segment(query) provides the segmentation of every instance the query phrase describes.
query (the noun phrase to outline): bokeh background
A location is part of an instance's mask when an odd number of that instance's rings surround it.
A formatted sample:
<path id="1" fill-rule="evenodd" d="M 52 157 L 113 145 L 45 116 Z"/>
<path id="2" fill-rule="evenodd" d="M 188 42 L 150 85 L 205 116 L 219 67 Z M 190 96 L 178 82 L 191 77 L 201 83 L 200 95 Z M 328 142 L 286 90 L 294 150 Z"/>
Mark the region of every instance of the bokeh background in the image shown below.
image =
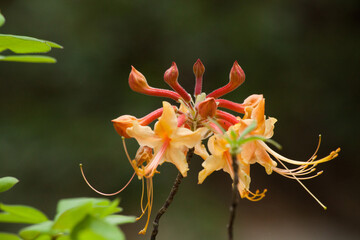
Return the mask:
<path id="1" fill-rule="evenodd" d="M 25 35 L 54 41 L 64 46 L 63 50 L 53 50 L 49 54 L 57 58 L 58 63 L 52 65 L 46 64 L 0 63 L 0 176 L 15 176 L 21 181 L 13 190 L 0 195 L 0 202 L 31 205 L 40 209 L 53 219 L 56 201 L 62 198 L 89 196 L 98 197 L 83 181 L 78 166 L 83 163 L 86 174 L 93 185 L 104 192 L 112 192 L 123 186 L 132 174 L 120 140 L 109 121 L 125 113 L 140 117 L 160 106 L 163 99 L 141 95 L 130 90 L 127 80 L 131 64 L 140 70 L 154 87 L 167 87 L 162 78 L 164 72 L 175 60 L 180 71 L 180 82 L 189 92 L 193 91 L 194 79 L 191 66 L 200 57 L 206 68 L 203 90 L 208 92 L 227 83 L 229 71 L 235 59 L 239 61 L 247 76 L 245 83 L 236 91 L 227 95 L 228 99 L 240 102 L 252 93 L 263 93 L 266 99 L 266 115 L 278 118 L 273 138 L 283 146 L 281 154 L 297 159 L 305 160 L 314 152 L 320 132 L 324 138 L 318 155 L 325 155 L 338 147 L 342 148 L 339 158 L 318 167 L 325 171 L 324 175 L 304 183 L 329 207 L 325 212 L 301 187 L 298 183 L 275 174 L 268 176 L 262 167 L 254 165 L 251 170 L 252 190 L 268 188 L 267 197 L 259 202 L 240 201 L 236 219 L 235 232 L 236 239 L 359 239 L 360 200 L 359 187 L 359 139 L 360 47 L 360 5 L 358 0 L 337 1 L 315 0 L 232 1 L 196 0 L 171 1 L 121 0 L 65 0 L 59 1 L 37 0 L 0 0 L 0 8 L 7 21 L 0 32 Z M 228 208 L 231 197 L 231 182 L 229 176 L 221 171 L 214 173 L 201 185 L 197 185 L 197 174 L 201 168 L 201 159 L 193 158 L 189 175 L 183 182 L 174 202 L 161 220 L 158 239 L 226 239 L 226 225 L 229 217 Z M 166 198 L 177 173 L 172 165 L 164 163 L 155 179 L 155 193 L 153 217 Z M 120 196 L 124 215 L 139 215 L 141 183 L 135 180 Z M 136 234 L 145 225 L 143 220 L 137 223 L 123 226 L 128 239 L 149 239 Z M 18 226 L 1 224 L 1 231 L 16 231 Z M 129 149 L 133 155 L 136 150 L 134 141 Z"/>

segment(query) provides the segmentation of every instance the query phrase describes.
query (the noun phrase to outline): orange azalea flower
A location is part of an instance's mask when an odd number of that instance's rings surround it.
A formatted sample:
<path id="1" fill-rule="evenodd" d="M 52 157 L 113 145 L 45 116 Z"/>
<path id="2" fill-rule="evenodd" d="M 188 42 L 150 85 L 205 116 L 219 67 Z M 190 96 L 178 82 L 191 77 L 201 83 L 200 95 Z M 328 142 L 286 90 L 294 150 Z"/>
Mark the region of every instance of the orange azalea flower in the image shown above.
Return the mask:
<path id="1" fill-rule="evenodd" d="M 178 122 L 176 114 L 172 106 L 167 102 L 163 102 L 163 112 L 157 123 L 155 124 L 154 131 L 149 126 L 142 126 L 136 121 L 134 121 L 133 126 L 127 129 L 127 134 L 137 140 L 140 146 L 147 146 L 154 149 L 154 157 L 144 169 L 143 176 L 148 177 L 153 176 L 158 165 L 162 164 L 164 161 L 173 163 L 184 177 L 187 175 L 188 168 L 188 164 L 186 160 L 186 153 L 188 149 L 194 147 L 197 143 L 201 141 L 202 135 L 201 133 L 202 129 L 197 129 L 195 132 L 183 127 L 178 127 Z"/>
<path id="2" fill-rule="evenodd" d="M 246 197 L 251 200 L 260 200 L 264 195 L 265 191 L 261 194 L 257 191 L 255 194 L 250 192 L 249 188 L 250 180 L 250 164 L 259 163 L 264 167 L 268 175 L 274 171 L 286 177 L 297 180 L 305 189 L 312 196 L 318 201 L 320 205 L 326 208 L 308 189 L 304 186 L 300 180 L 309 179 L 320 175 L 323 171 L 310 175 L 316 170 L 315 166 L 319 164 L 333 159 L 338 156 L 339 148 L 322 159 L 316 160 L 316 151 L 308 161 L 299 161 L 286 158 L 272 150 L 264 141 L 259 140 L 255 140 L 246 143 L 241 146 L 241 150 L 237 155 L 237 159 L 240 170 L 238 174 L 239 176 L 239 190 L 241 197 Z M 244 107 L 245 115 L 239 122 L 231 127 L 225 134 L 229 136 L 232 130 L 239 136 L 249 125 L 255 121 L 257 122 L 257 127 L 248 135 L 259 136 L 269 139 L 273 136 L 274 125 L 277 120 L 271 117 L 267 119 L 264 114 L 265 108 L 265 99 L 260 95 L 253 95 L 244 101 L 246 107 Z M 208 147 L 212 155 L 210 157 L 203 154 L 205 160 L 203 164 L 204 169 L 199 174 L 199 183 L 202 183 L 206 177 L 214 171 L 222 169 L 227 172 L 233 177 L 232 168 L 232 160 L 229 151 L 229 146 L 225 137 L 220 135 L 215 135 L 209 139 Z M 300 166 L 293 169 L 288 169 L 283 162 Z M 277 168 L 277 161 L 284 167 L 282 168 Z M 277 160 L 275 163 L 271 156 Z"/>

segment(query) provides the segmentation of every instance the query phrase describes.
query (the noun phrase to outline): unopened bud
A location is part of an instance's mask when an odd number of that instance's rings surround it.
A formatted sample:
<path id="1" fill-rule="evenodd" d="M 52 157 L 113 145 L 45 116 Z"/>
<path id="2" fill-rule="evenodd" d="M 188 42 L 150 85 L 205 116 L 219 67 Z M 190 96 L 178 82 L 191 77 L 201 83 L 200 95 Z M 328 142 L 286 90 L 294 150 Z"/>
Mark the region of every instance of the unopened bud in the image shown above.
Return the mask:
<path id="1" fill-rule="evenodd" d="M 136 121 L 137 119 L 136 117 L 129 115 L 124 115 L 112 120 L 112 124 L 113 123 L 115 129 L 120 136 L 122 136 L 126 138 L 130 138 L 130 137 L 126 132 L 126 131 L 128 128 L 133 126 L 133 121 Z"/>
<path id="2" fill-rule="evenodd" d="M 245 74 L 244 72 L 237 62 L 238 61 L 235 61 L 232 67 L 229 75 L 229 79 L 230 79 L 228 84 L 220 88 L 215 90 L 209 94 L 208 93 L 208 97 L 211 97 L 218 98 L 234 90 L 242 84 L 245 80 Z"/>
<path id="3" fill-rule="evenodd" d="M 232 85 L 233 90 L 240 86 L 245 80 L 245 74 L 241 67 L 240 66 L 237 61 L 235 61 L 229 75 L 230 81 L 230 82 Z"/>
<path id="4" fill-rule="evenodd" d="M 177 66 L 175 62 L 173 62 L 171 67 L 164 73 L 164 81 L 177 93 L 182 97 L 182 99 L 188 102 L 192 99 L 191 98 L 190 96 L 182 86 L 178 83 L 178 79 L 179 73 Z"/>
<path id="5" fill-rule="evenodd" d="M 164 73 L 164 78 L 165 82 L 171 86 L 174 86 L 177 82 L 177 81 L 179 74 L 177 66 L 175 62 L 173 62 L 171 67 Z"/>
<path id="6" fill-rule="evenodd" d="M 132 69 L 129 76 L 129 84 L 131 89 L 136 92 L 143 93 L 147 94 L 150 89 L 150 87 L 147 82 L 146 79 L 142 73 L 138 71 L 132 66 Z"/>
<path id="7" fill-rule="evenodd" d="M 203 64 L 200 59 L 198 59 L 193 66 L 193 71 L 196 78 L 198 78 L 202 77 L 205 71 L 205 68 Z"/>
<path id="8" fill-rule="evenodd" d="M 208 98 L 200 103 L 199 103 L 198 107 L 198 111 L 201 117 L 205 118 L 210 117 L 214 117 L 217 109 L 217 105 L 215 99 L 213 98 Z"/>
<path id="9" fill-rule="evenodd" d="M 200 60 L 201 59 L 198 59 L 193 66 L 193 71 L 195 76 L 196 82 L 194 94 L 196 96 L 200 94 L 201 94 L 202 89 L 202 85 L 203 75 L 205 71 L 205 67 L 204 66 Z"/>
<path id="10" fill-rule="evenodd" d="M 129 76 L 129 83 L 130 87 L 133 91 L 153 96 L 166 97 L 170 98 L 176 101 L 180 98 L 180 95 L 176 92 L 165 89 L 154 88 L 149 86 L 143 74 L 142 74 L 138 71 L 132 66 L 132 69 Z"/>

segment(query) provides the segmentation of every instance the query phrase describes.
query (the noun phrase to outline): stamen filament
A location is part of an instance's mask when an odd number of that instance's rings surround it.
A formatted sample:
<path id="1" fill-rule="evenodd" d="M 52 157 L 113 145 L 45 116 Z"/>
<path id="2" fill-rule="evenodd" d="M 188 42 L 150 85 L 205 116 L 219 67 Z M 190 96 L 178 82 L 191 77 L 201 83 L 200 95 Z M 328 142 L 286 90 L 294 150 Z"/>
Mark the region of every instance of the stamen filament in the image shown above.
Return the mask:
<path id="1" fill-rule="evenodd" d="M 165 140 L 161 148 L 154 158 L 152 160 L 150 164 L 146 167 L 145 172 L 145 176 L 152 176 L 154 173 L 162 158 L 170 142 L 170 140 L 169 138 Z"/>
<path id="2" fill-rule="evenodd" d="M 311 196 L 317 201 L 319 205 L 323 207 L 324 210 L 328 209 L 327 208 L 320 200 L 316 198 L 314 194 L 301 182 L 294 174 L 292 174 L 293 178 L 307 191 L 310 195 Z M 284 168 L 288 170 L 288 169 L 285 164 L 281 161 L 279 161 L 283 166 Z"/>
<path id="3" fill-rule="evenodd" d="M 106 196 L 113 196 L 118 194 L 122 192 L 130 183 L 133 179 L 136 174 L 136 172 L 134 172 L 132 176 L 128 182 L 127 182 L 125 186 L 116 192 L 112 193 L 105 193 L 101 192 L 96 189 L 90 184 L 85 176 L 82 166 L 82 164 L 80 164 L 80 168 L 83 178 L 87 184 L 92 190 L 101 195 Z"/>
<path id="4" fill-rule="evenodd" d="M 340 148 L 339 148 L 334 151 L 333 151 L 327 156 L 323 158 L 316 161 L 307 161 L 309 162 L 293 160 L 285 157 L 277 153 L 268 146 L 262 141 L 259 141 L 259 142 L 265 149 L 268 152 L 276 158 L 285 162 L 296 165 L 312 165 L 321 163 L 329 161 L 337 157 L 340 150 Z"/>

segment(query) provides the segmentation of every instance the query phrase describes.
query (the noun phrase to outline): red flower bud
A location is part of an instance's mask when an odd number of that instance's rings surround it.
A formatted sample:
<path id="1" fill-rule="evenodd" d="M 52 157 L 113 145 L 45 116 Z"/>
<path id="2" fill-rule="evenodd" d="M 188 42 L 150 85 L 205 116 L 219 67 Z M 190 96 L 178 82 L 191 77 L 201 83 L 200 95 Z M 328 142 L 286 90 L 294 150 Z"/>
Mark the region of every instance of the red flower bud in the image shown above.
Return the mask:
<path id="1" fill-rule="evenodd" d="M 205 67 L 204 66 L 200 60 L 199 58 L 193 66 L 193 70 L 196 80 L 195 90 L 194 95 L 196 96 L 200 94 L 201 94 L 202 89 L 202 85 L 203 75 L 205 71 Z"/>
<path id="2" fill-rule="evenodd" d="M 189 102 L 191 99 L 190 95 L 186 92 L 186 91 L 178 82 L 178 78 L 179 74 L 178 69 L 175 62 L 173 62 L 171 67 L 165 72 L 164 77 L 165 82 L 173 89 L 187 102 Z"/>
<path id="3" fill-rule="evenodd" d="M 198 111 L 201 117 L 205 118 L 206 119 L 208 117 L 214 117 L 217 109 L 217 105 L 215 99 L 213 98 L 205 98 L 207 99 L 199 103 L 198 107 Z"/>
<path id="4" fill-rule="evenodd" d="M 220 88 L 215 90 L 208 95 L 208 97 L 211 97 L 218 98 L 234 90 L 242 84 L 245 80 L 245 74 L 244 72 L 237 62 L 238 61 L 235 61 L 229 75 L 229 79 L 230 79 L 228 84 Z"/>
<path id="5" fill-rule="evenodd" d="M 171 67 L 167 70 L 165 71 L 164 78 L 165 82 L 171 86 L 173 86 L 177 84 L 178 83 L 177 79 L 178 79 L 179 74 L 177 66 L 175 62 L 173 62 Z"/>
<path id="6" fill-rule="evenodd" d="M 150 89 L 151 89 L 146 80 L 146 79 L 142 73 L 138 71 L 132 66 L 131 65 L 132 69 L 129 76 L 129 84 L 131 89 L 136 92 L 147 94 Z"/>
<path id="7" fill-rule="evenodd" d="M 169 90 L 150 87 L 147 82 L 145 77 L 138 71 L 132 66 L 132 69 L 129 76 L 129 83 L 130 87 L 133 91 L 153 96 L 166 97 L 170 98 L 176 101 L 181 97 L 178 93 Z"/>

